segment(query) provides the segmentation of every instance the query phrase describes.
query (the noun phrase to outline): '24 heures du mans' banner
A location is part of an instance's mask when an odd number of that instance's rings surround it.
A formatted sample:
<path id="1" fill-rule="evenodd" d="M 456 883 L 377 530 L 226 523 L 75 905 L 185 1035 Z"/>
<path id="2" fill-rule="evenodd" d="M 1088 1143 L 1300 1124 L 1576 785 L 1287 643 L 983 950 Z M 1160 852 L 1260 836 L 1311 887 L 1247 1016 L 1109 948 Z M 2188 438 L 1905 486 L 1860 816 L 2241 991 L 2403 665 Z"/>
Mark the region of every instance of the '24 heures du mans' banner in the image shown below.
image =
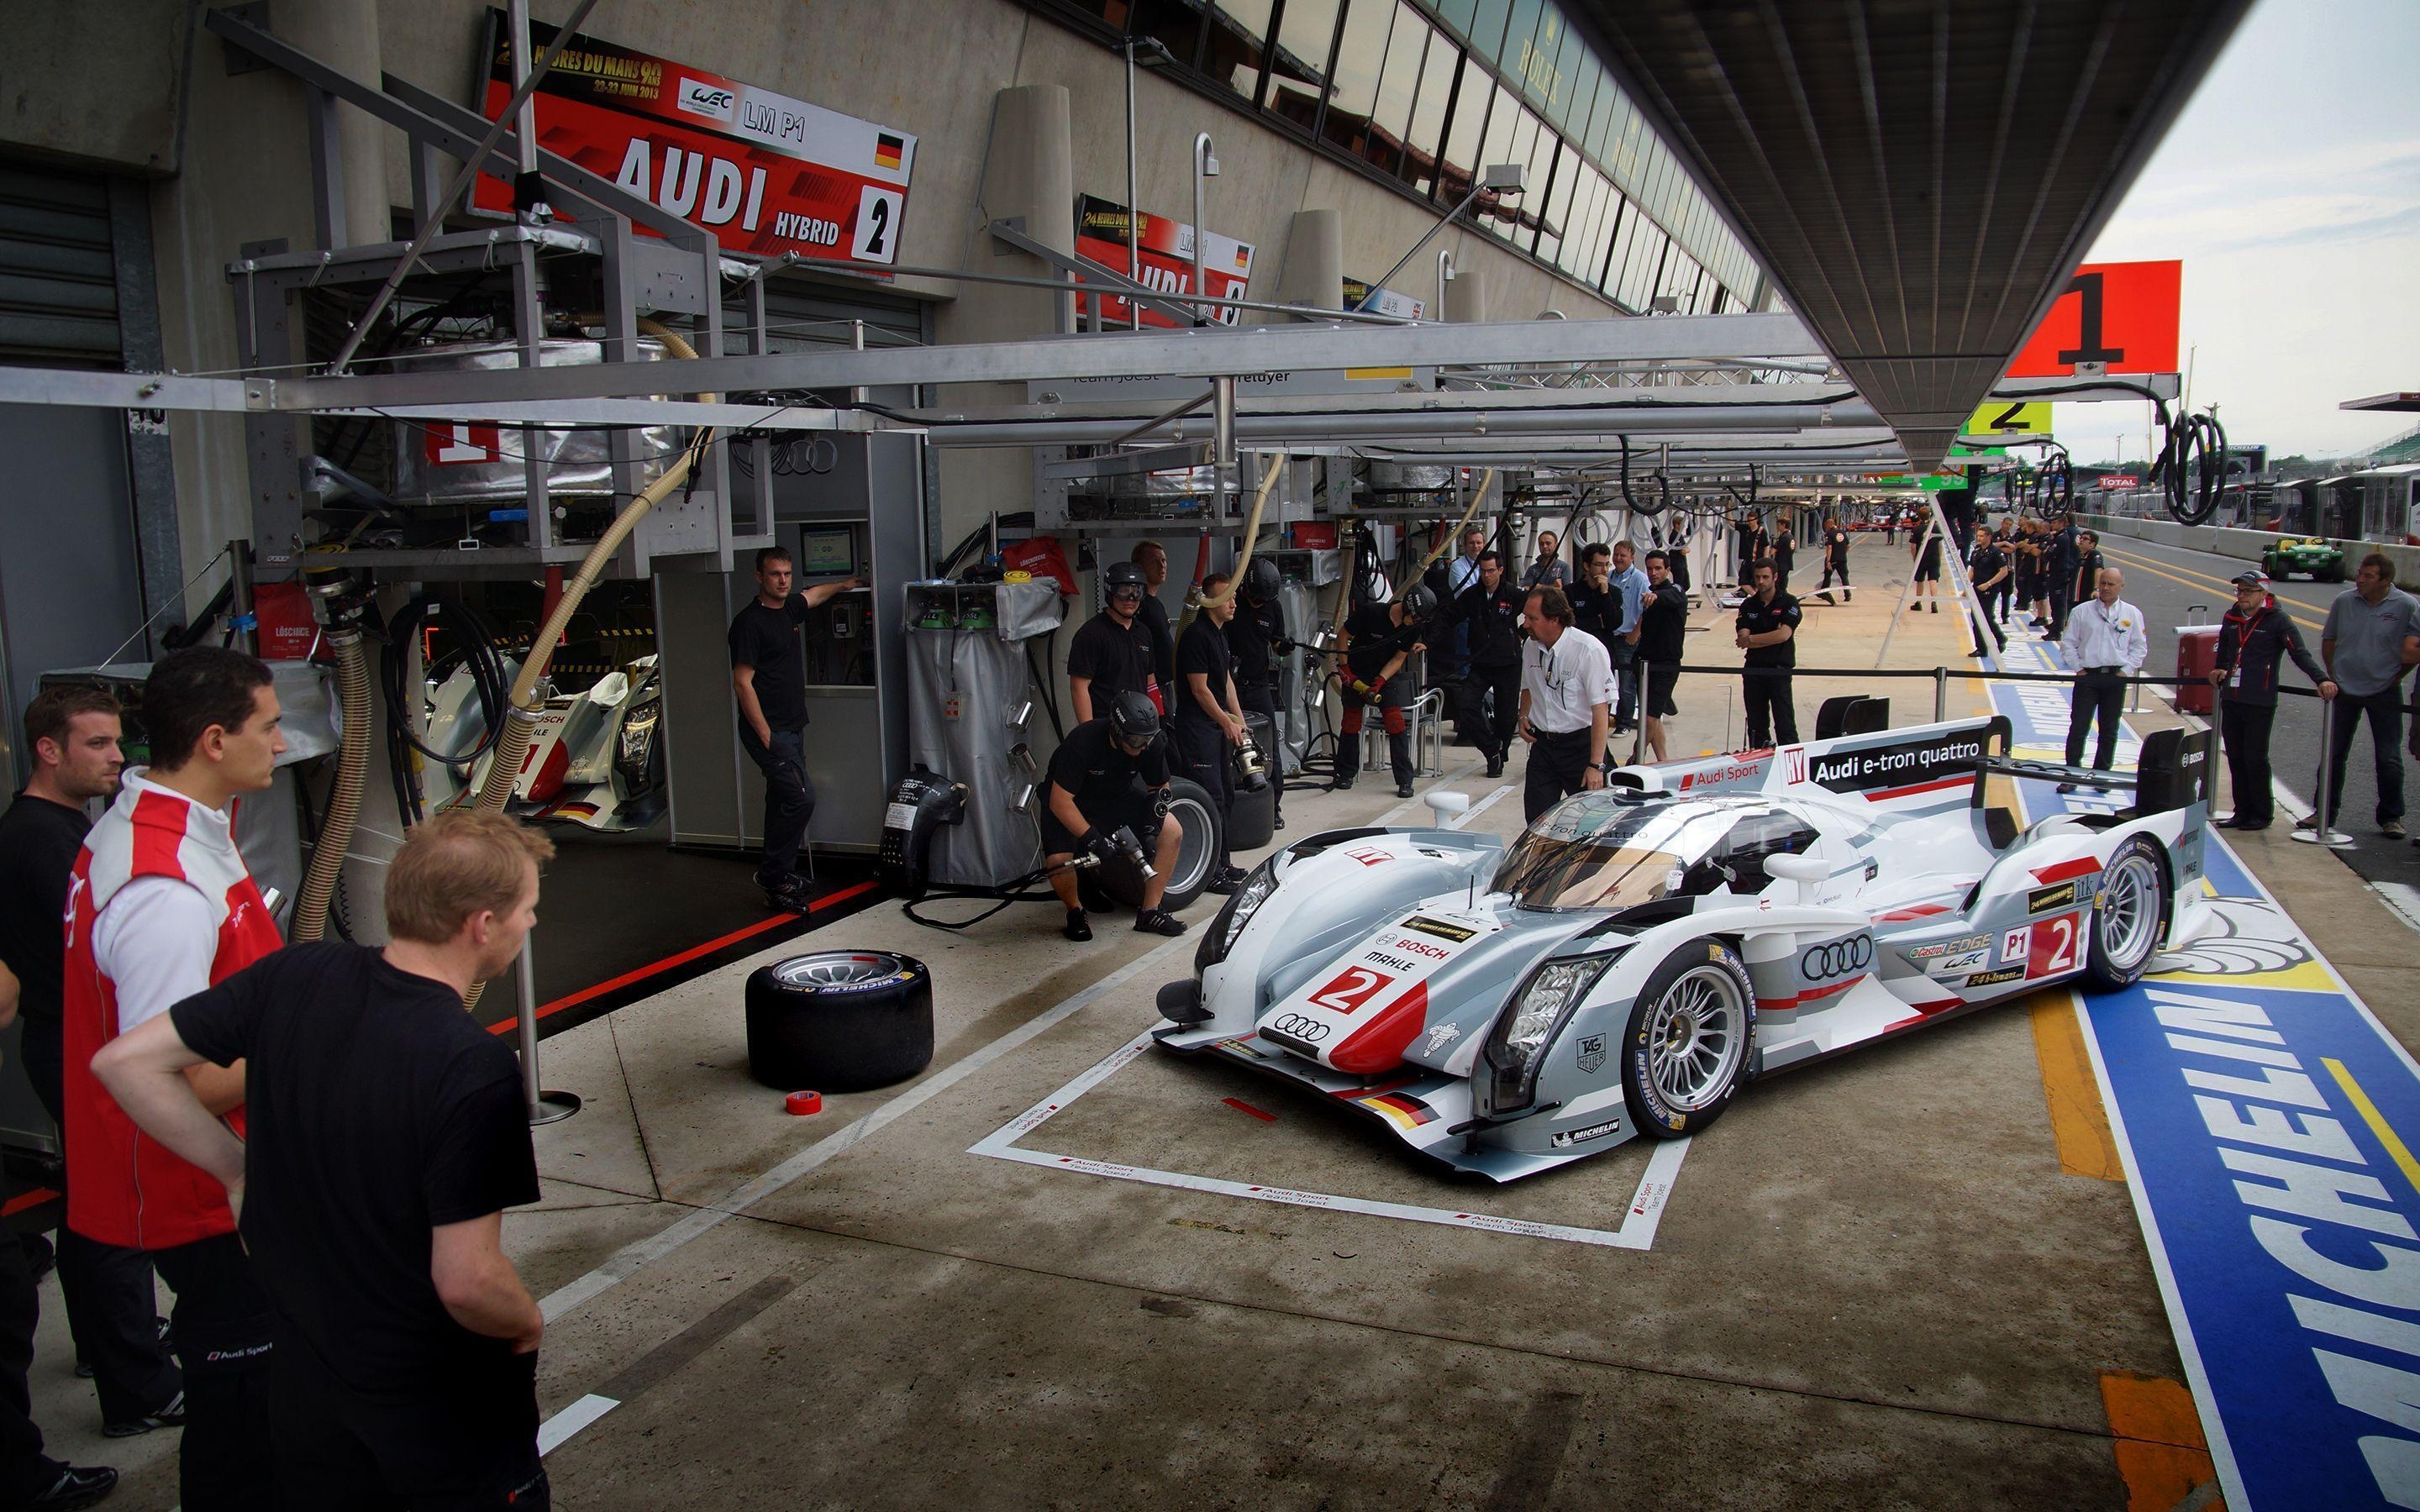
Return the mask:
<path id="1" fill-rule="evenodd" d="M 575 33 L 534 94 L 539 145 L 712 232 L 727 251 L 771 256 L 786 253 L 816 258 L 894 263 L 916 144 L 915 136 L 666 59 Z M 491 12 L 495 39 L 482 110 L 492 120 L 512 96 L 510 41 L 501 12 Z M 477 180 L 473 203 L 484 209 L 510 210 L 510 186 L 484 176 Z M 532 22 L 532 52 L 542 55 L 556 29 Z"/>
<path id="2" fill-rule="evenodd" d="M 1137 225 L 1140 280 L 1146 287 L 1174 297 L 1190 292 L 1195 227 L 1145 212 Z M 1127 208 L 1107 199 L 1086 194 L 1079 197 L 1077 215 L 1077 253 L 1119 273 L 1128 269 Z M 1203 291 L 1210 298 L 1244 298 L 1254 253 L 1252 244 L 1210 232 L 1203 242 Z M 1124 325 L 1130 317 L 1125 301 L 1115 297 L 1101 298 L 1104 323 Z M 1181 323 L 1147 307 L 1141 319 L 1145 326 L 1172 327 Z M 1237 324 L 1238 312 L 1231 306 L 1205 313 L 1221 323 Z"/>

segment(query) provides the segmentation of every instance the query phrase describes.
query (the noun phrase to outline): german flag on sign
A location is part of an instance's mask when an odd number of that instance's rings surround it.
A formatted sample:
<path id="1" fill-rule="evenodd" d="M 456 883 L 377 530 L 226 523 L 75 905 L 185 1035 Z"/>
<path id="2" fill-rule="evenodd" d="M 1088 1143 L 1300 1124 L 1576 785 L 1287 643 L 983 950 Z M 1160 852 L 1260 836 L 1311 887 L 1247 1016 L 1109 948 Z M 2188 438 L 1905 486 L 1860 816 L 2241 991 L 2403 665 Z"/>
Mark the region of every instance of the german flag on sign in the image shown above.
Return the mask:
<path id="1" fill-rule="evenodd" d="M 879 133 L 875 156 L 877 165 L 883 168 L 896 170 L 901 166 L 904 148 L 904 138 L 888 133 Z"/>

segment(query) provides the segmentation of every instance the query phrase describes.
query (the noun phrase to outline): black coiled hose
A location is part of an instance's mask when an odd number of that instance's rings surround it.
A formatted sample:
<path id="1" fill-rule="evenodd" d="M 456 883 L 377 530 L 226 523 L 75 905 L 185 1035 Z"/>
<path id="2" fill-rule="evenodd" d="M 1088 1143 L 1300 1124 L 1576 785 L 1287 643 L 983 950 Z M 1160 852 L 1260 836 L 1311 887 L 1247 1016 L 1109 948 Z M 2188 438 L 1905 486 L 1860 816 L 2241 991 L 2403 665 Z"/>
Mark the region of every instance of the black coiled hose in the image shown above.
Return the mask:
<path id="1" fill-rule="evenodd" d="M 1661 513 L 1671 504 L 1671 491 L 1669 480 L 1660 468 L 1651 476 L 1659 488 L 1653 502 L 1643 501 L 1634 497 L 1631 487 L 1630 466 L 1630 443 L 1626 434 L 1620 437 L 1621 448 L 1620 489 L 1625 508 L 1638 514 L 1652 517 Z M 1751 468 L 1751 498 L 1754 486 L 1754 473 Z"/>
<path id="2" fill-rule="evenodd" d="M 2168 424 L 2161 454 L 2153 464 L 2149 480 L 2162 490 L 2165 506 L 2173 518 L 2190 527 L 2206 523 L 2216 511 L 2226 477 L 2227 446 L 2225 432 L 2214 413 L 2189 414 Z"/>

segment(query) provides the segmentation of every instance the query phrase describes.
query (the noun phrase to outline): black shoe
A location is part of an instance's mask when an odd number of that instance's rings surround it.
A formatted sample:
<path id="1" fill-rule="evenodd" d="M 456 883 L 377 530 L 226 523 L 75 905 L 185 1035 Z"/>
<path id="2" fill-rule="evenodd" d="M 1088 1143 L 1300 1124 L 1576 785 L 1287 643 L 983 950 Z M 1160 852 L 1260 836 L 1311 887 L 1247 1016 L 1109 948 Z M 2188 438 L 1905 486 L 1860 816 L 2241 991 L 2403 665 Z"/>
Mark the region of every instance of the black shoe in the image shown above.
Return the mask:
<path id="1" fill-rule="evenodd" d="M 1340 772 L 1334 778 L 1330 785 L 1330 791 L 1349 790 L 1355 786 L 1357 773 Z"/>
<path id="2" fill-rule="evenodd" d="M 1162 909 L 1138 910 L 1134 928 L 1136 932 L 1172 937 L 1184 934 L 1187 931 L 1186 924 Z"/>
<path id="3" fill-rule="evenodd" d="M 2212 827 L 2226 829 L 2231 829 L 2244 827 L 2235 814 L 2212 820 Z"/>
<path id="4" fill-rule="evenodd" d="M 25 1232 L 18 1236 L 30 1273 L 37 1282 L 54 1269 L 56 1257 L 54 1245 L 45 1235 Z"/>
<path id="5" fill-rule="evenodd" d="M 1205 885 L 1205 889 L 1210 892 L 1222 895 L 1231 895 L 1240 887 L 1246 876 L 1242 870 L 1230 866 L 1219 870 L 1209 878 Z"/>
<path id="6" fill-rule="evenodd" d="M 2236 822 L 2231 827 L 2239 831 L 2247 832 L 2262 831 L 2271 827 L 2271 820 L 2261 820 L 2257 822 Z"/>
<path id="7" fill-rule="evenodd" d="M 23 1504 L 25 1507 L 49 1512 L 67 1512 L 94 1505 L 112 1494 L 118 1479 L 116 1468 L 60 1466 L 56 1477 L 48 1488 Z"/>
<path id="8" fill-rule="evenodd" d="M 1089 941 L 1094 937 L 1084 910 L 1080 908 L 1067 910 L 1063 933 L 1068 940 L 1079 943 Z"/>
<path id="9" fill-rule="evenodd" d="M 790 878 L 782 883 L 766 886 L 765 892 L 768 906 L 777 911 L 799 915 L 809 914 L 813 899 L 813 888 L 801 879 Z"/>
<path id="10" fill-rule="evenodd" d="M 1276 830 L 1283 830 L 1286 826 L 1282 814 L 1274 816 L 1272 827 Z"/>
<path id="11" fill-rule="evenodd" d="M 1504 758 L 1499 754 L 1491 754 L 1487 761 L 1485 774 L 1490 779 L 1502 777 L 1505 764 Z"/>
<path id="12" fill-rule="evenodd" d="M 1931 602 L 1931 612 L 1937 614 L 1940 612 L 1938 602 Z"/>
<path id="13" fill-rule="evenodd" d="M 1400 798 L 1409 798 L 1415 795 L 1414 784 L 1408 780 L 1399 780 L 1396 787 L 1396 795 Z"/>
<path id="14" fill-rule="evenodd" d="M 2071 782 L 2065 782 L 2057 785 L 2056 792 L 2062 795 L 2071 795 L 2079 791 L 2079 785 Z"/>
<path id="15" fill-rule="evenodd" d="M 163 1427 L 182 1427 L 186 1418 L 185 1396 L 180 1390 L 162 1408 L 141 1417 L 124 1422 L 105 1424 L 102 1430 L 106 1438 L 129 1438 L 142 1435 Z"/>

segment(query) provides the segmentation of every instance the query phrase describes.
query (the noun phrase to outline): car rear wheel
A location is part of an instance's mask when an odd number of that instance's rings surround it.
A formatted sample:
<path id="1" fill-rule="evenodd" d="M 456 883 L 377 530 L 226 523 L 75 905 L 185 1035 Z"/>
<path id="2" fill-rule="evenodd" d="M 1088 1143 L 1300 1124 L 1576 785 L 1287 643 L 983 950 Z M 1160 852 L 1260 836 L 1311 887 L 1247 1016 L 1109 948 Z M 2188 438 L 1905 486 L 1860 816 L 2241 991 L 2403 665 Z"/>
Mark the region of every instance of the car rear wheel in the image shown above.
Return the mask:
<path id="1" fill-rule="evenodd" d="M 2095 989 L 2109 993 L 2129 987 L 2142 977 L 2157 949 L 2167 917 L 2167 884 L 2165 872 L 2152 841 L 2139 835 L 2122 844 L 2102 873 L 2090 921 L 2086 979 Z"/>
<path id="2" fill-rule="evenodd" d="M 1651 1138 L 1678 1138 L 1699 1132 L 1722 1113 L 1743 1082 L 1754 1050 L 1754 995 L 1745 969 L 1735 951 L 1718 941 L 1699 941 L 1684 946 L 1660 965 L 1636 1001 L 1625 1033 L 1622 1073 L 1625 1094 L 1640 1132 Z"/>

